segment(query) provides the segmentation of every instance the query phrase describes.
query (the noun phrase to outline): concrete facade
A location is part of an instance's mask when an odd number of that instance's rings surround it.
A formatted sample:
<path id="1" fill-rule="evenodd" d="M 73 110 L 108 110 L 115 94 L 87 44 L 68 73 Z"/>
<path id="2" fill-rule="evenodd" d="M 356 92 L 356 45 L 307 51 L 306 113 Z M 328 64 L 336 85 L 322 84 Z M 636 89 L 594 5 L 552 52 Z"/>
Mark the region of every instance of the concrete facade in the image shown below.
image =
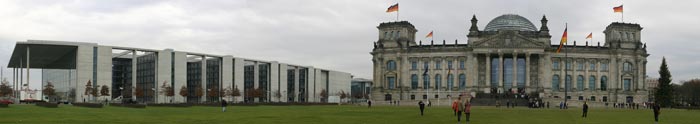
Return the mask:
<path id="1" fill-rule="evenodd" d="M 196 79 L 195 83 L 200 83 L 203 91 L 199 101 L 189 101 L 193 102 L 215 102 L 221 99 L 208 97 L 207 93 L 217 89 L 220 93 L 237 88 L 241 96 L 234 97 L 228 96 L 222 98 L 228 101 L 245 102 L 327 102 L 321 100 L 320 91 L 329 88 L 329 92 L 349 91 L 352 77 L 349 73 L 317 68 L 310 66 L 302 66 L 272 61 L 266 61 L 242 58 L 229 55 L 217 55 L 180 51 L 176 51 L 172 49 L 157 50 L 116 46 L 107 46 L 91 43 L 52 41 L 29 40 L 25 42 L 18 42 L 8 67 L 19 68 L 20 59 L 27 55 L 32 55 L 30 69 L 50 69 L 46 73 L 52 73 L 45 78 L 58 78 L 45 80 L 71 80 L 69 81 L 57 81 L 69 83 L 59 85 L 65 88 L 59 90 L 64 92 L 74 89 L 73 96 L 66 94 L 59 99 L 77 102 L 93 102 L 105 100 L 123 100 L 136 98 L 134 91 L 128 89 L 140 86 L 142 91 L 146 92 L 144 96 L 139 96 L 138 102 L 157 103 L 172 103 L 188 102 L 187 98 L 180 95 L 182 88 L 186 88 L 187 96 L 192 97 L 196 92 L 187 79 Z M 130 98 L 122 95 L 114 95 L 95 97 L 85 95 L 85 86 L 88 81 L 94 86 L 108 86 L 112 90 L 119 90 L 118 93 L 133 94 Z M 252 63 L 253 73 L 253 82 L 250 87 L 263 89 L 261 98 L 246 97 L 247 92 L 253 90 L 246 88 L 248 84 L 244 83 L 246 63 Z M 175 96 L 165 96 L 163 85 L 172 87 Z M 303 92 L 298 85 L 300 76 L 304 76 L 304 88 Z M 42 51 L 61 51 L 62 55 L 51 55 Z M 219 85 L 206 87 L 207 82 Z M 140 81 L 155 81 L 147 85 Z M 306 75 L 298 75 L 302 69 Z M 206 72 L 213 69 L 219 72 Z M 287 80 L 291 76 L 295 81 Z M 207 61 L 210 61 L 211 66 L 207 66 Z M 119 77 L 120 82 L 113 82 Z M 42 48 L 32 50 L 32 47 Z M 63 71 L 59 69 L 66 69 L 71 71 Z M 155 63 L 147 65 L 141 63 Z M 288 92 L 290 88 L 295 92 Z M 289 96 L 296 96 L 292 100 Z M 288 87 L 293 85 L 297 87 Z"/>

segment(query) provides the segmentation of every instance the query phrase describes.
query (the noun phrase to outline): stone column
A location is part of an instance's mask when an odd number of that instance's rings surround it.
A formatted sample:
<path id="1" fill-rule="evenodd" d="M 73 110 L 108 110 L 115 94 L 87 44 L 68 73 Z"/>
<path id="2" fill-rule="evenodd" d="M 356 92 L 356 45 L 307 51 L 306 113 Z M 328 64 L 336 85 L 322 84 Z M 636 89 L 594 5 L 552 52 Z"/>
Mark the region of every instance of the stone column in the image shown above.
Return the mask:
<path id="1" fill-rule="evenodd" d="M 501 93 L 504 89 L 504 70 L 503 65 L 504 67 L 503 59 L 504 61 L 503 57 L 503 53 L 499 53 L 498 56 L 499 54 L 499 58 L 498 65 L 499 63 L 498 70 L 499 71 L 498 74 L 499 90 Z"/>
<path id="2" fill-rule="evenodd" d="M 486 62 L 485 64 L 486 68 L 485 67 L 486 72 L 485 76 L 486 88 L 490 88 L 491 86 L 491 56 L 490 54 L 486 54 L 485 56 Z M 487 91 L 491 92 L 488 90 L 487 90 Z M 477 63 L 478 65 L 478 62 Z"/>
<path id="3" fill-rule="evenodd" d="M 530 69 L 530 53 L 526 53 L 525 56 L 525 85 L 526 89 L 528 88 L 532 88 L 531 84 L 530 83 L 530 75 L 529 77 Z"/>
<path id="4" fill-rule="evenodd" d="M 207 97 L 207 95 L 206 95 L 208 91 L 207 90 L 208 87 L 206 86 L 207 76 L 207 61 L 206 56 L 202 55 L 201 57 L 202 59 L 200 63 L 201 63 L 201 78 L 200 85 L 202 89 L 203 93 L 202 91 L 203 95 L 200 97 L 200 101 L 202 102 L 205 102 Z"/>
<path id="5" fill-rule="evenodd" d="M 513 68 L 512 66 L 513 70 L 513 75 L 512 73 L 513 77 L 512 80 L 511 89 L 517 89 L 517 78 L 518 80 L 517 75 L 517 53 L 513 53 L 513 57 L 511 58 L 513 58 L 512 62 Z"/>

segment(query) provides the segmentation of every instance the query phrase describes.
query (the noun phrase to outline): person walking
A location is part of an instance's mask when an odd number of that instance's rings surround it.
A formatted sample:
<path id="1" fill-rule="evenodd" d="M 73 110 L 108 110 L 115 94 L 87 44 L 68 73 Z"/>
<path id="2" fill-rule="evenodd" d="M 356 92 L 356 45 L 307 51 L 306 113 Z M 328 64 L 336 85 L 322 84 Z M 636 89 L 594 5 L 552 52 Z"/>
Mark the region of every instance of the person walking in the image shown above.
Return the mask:
<path id="1" fill-rule="evenodd" d="M 587 114 L 589 107 L 587 103 L 588 102 L 584 102 L 583 107 L 583 111 L 582 116 L 583 118 L 587 118 Z"/>
<path id="2" fill-rule="evenodd" d="M 419 101 L 418 105 L 419 105 L 420 112 L 421 116 L 423 116 L 425 105 L 423 102 L 424 101 Z"/>
<path id="3" fill-rule="evenodd" d="M 660 115 L 661 109 L 660 111 L 660 106 L 658 104 L 654 103 L 653 107 L 654 117 L 655 124 L 658 124 L 658 116 Z"/>
<path id="4" fill-rule="evenodd" d="M 467 103 L 466 101 L 464 110 L 465 114 L 465 120 L 467 124 L 469 124 L 470 120 L 471 106 L 471 100 L 469 99 L 467 99 Z"/>
<path id="5" fill-rule="evenodd" d="M 368 108 L 371 108 L 372 103 L 371 100 L 367 100 Z"/>
<path id="6" fill-rule="evenodd" d="M 427 106 L 430 107 L 432 106 L 430 105 L 432 105 L 430 100 L 428 100 L 428 102 Z"/>
<path id="7" fill-rule="evenodd" d="M 461 116 L 464 109 L 464 105 L 461 99 L 461 95 L 459 98 L 458 96 L 457 107 L 457 115 L 458 123 L 461 122 Z"/>
<path id="8" fill-rule="evenodd" d="M 222 108 L 222 112 L 226 112 L 227 103 L 225 99 L 224 101 L 222 98 L 221 104 Z"/>
<path id="9" fill-rule="evenodd" d="M 454 116 L 457 116 L 458 110 L 458 103 L 457 105 L 458 100 L 454 100 L 452 103 L 452 109 L 454 113 Z"/>

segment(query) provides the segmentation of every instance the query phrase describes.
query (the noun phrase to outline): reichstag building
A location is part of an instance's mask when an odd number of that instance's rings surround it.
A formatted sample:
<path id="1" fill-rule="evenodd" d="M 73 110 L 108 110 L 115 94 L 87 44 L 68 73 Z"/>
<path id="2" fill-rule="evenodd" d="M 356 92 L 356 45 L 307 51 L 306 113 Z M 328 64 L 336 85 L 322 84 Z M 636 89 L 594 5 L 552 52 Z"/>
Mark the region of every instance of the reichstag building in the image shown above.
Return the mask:
<path id="1" fill-rule="evenodd" d="M 373 79 L 375 83 L 372 89 L 371 99 L 375 101 L 402 101 L 410 103 L 420 100 L 430 100 L 434 104 L 439 100 L 446 101 L 440 104 L 448 105 L 448 99 L 455 99 L 459 95 L 471 95 L 476 97 L 503 96 L 526 96 L 549 102 L 558 103 L 566 98 L 574 102 L 587 101 L 591 104 L 614 103 L 641 103 L 649 100 L 647 87 L 644 82 L 648 55 L 645 44 L 641 43 L 641 32 L 642 28 L 639 24 L 616 22 L 609 24 L 604 31 L 605 43 L 590 44 L 582 42 L 569 41 L 569 45 L 565 45 L 561 53 L 556 52 L 559 46 L 560 34 L 551 35 L 547 24 L 548 20 L 545 16 L 541 17 L 539 29 L 529 20 L 521 16 L 513 14 L 506 14 L 497 17 L 488 22 L 485 28 L 478 28 L 476 15 L 471 18 L 471 25 L 466 34 L 468 38 L 467 43 L 456 41 L 415 41 L 417 29 L 408 21 L 386 22 L 378 25 L 378 38 L 371 53 L 373 65 Z"/>

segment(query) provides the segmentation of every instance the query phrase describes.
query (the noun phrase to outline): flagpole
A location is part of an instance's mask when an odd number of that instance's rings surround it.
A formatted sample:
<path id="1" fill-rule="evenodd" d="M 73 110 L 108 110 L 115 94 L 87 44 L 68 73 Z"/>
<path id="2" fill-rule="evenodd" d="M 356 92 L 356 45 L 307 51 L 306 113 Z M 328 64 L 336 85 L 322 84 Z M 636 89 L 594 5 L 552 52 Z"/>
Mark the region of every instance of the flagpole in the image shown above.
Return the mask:
<path id="1" fill-rule="evenodd" d="M 569 82 L 566 82 L 570 80 L 566 78 L 570 77 L 568 75 L 569 60 L 568 62 L 568 50 L 566 50 L 566 46 L 568 43 L 568 37 L 566 42 L 565 40 L 564 50 L 565 52 L 565 58 L 564 56 L 565 63 L 565 67 L 564 71 L 565 73 L 564 78 L 565 76 L 565 90 L 564 103 L 565 109 L 568 109 L 568 102 L 567 104 L 568 98 L 568 88 Z M 565 23 L 565 26 L 567 30 L 568 28 L 568 23 Z"/>
<path id="2" fill-rule="evenodd" d="M 398 22 L 399 20 L 399 10 L 396 11 L 397 13 L 396 21 Z"/>
<path id="3" fill-rule="evenodd" d="M 622 9 L 621 14 L 621 20 L 624 24 L 624 4 L 623 4 L 619 7 L 623 7 L 620 9 Z"/>

